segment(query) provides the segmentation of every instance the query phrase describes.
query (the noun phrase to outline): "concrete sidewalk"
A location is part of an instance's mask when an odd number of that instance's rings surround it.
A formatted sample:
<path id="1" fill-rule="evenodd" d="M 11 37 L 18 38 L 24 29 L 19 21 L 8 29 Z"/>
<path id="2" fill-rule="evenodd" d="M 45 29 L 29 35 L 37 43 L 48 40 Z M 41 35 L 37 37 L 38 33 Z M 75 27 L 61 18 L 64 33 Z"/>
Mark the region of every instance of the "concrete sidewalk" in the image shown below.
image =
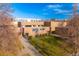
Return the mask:
<path id="1" fill-rule="evenodd" d="M 21 55 L 25 55 L 28 56 L 26 55 L 35 56 L 42 56 L 33 46 L 29 43 L 28 39 L 26 39 L 22 37 L 21 41 L 24 46 L 24 49 L 20 52 L 22 52 Z"/>
<path id="2" fill-rule="evenodd" d="M 67 39 L 69 37 L 64 37 L 60 35 L 56 34 L 51 34 L 51 35 L 62 38 L 63 39 Z"/>

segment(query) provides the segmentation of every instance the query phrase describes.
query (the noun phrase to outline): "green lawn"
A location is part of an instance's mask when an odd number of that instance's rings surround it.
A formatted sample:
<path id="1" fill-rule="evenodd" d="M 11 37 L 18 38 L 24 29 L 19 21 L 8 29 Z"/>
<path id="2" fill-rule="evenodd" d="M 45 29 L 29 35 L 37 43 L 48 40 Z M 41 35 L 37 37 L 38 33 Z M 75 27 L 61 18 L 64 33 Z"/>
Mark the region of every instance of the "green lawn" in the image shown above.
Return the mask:
<path id="1" fill-rule="evenodd" d="M 29 41 L 42 55 L 47 56 L 61 56 L 68 55 L 72 53 L 72 45 L 71 45 L 67 43 L 62 39 L 49 35 L 45 36 L 34 37 L 30 38 Z"/>

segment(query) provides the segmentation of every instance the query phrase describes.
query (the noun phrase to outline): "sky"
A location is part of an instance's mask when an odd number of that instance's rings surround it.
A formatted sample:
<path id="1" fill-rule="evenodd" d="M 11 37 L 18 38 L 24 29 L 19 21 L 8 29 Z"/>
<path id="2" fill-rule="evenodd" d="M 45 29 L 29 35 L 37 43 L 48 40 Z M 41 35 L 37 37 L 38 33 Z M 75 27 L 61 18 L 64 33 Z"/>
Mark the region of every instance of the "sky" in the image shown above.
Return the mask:
<path id="1" fill-rule="evenodd" d="M 71 3 L 14 3 L 13 2 L 12 7 L 14 11 L 12 15 L 17 18 L 32 18 L 45 19 L 66 19 L 70 18 L 73 14 L 73 4 Z"/>

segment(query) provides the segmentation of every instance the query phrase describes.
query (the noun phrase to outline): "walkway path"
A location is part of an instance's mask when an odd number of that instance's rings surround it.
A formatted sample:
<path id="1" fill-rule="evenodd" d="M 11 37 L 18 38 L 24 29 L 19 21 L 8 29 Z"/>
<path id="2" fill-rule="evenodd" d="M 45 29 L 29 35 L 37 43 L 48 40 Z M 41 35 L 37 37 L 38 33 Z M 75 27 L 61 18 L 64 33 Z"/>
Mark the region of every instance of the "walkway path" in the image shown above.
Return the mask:
<path id="1" fill-rule="evenodd" d="M 28 39 L 26 39 L 22 37 L 21 41 L 24 46 L 24 49 L 20 52 L 22 52 L 21 55 L 25 55 L 36 56 L 41 56 L 41 54 L 29 43 Z"/>
<path id="2" fill-rule="evenodd" d="M 59 37 L 64 39 L 69 37 L 65 37 L 57 34 L 50 34 L 53 36 Z"/>

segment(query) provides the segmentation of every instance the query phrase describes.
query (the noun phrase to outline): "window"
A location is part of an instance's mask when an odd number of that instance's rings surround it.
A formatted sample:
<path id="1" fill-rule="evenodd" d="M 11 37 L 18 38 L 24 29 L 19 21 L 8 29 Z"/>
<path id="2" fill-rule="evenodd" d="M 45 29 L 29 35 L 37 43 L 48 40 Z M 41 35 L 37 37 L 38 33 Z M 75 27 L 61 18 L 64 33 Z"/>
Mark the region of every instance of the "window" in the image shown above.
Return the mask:
<path id="1" fill-rule="evenodd" d="M 33 25 L 33 27 L 36 27 L 36 25 Z"/>
<path id="2" fill-rule="evenodd" d="M 31 25 L 25 25 L 25 27 L 31 27 Z"/>
<path id="3" fill-rule="evenodd" d="M 42 30 L 46 30 L 43 28 L 39 29 Z"/>
<path id="4" fill-rule="evenodd" d="M 38 32 L 38 28 L 33 28 L 35 29 L 31 29 L 33 30 L 31 31 Z"/>
<path id="5" fill-rule="evenodd" d="M 40 25 L 43 27 L 44 27 L 44 25 Z"/>
<path id="6" fill-rule="evenodd" d="M 40 25 L 37 26 L 40 27 Z"/>
<path id="7" fill-rule="evenodd" d="M 21 27 L 21 22 L 18 22 L 18 27 Z"/>

